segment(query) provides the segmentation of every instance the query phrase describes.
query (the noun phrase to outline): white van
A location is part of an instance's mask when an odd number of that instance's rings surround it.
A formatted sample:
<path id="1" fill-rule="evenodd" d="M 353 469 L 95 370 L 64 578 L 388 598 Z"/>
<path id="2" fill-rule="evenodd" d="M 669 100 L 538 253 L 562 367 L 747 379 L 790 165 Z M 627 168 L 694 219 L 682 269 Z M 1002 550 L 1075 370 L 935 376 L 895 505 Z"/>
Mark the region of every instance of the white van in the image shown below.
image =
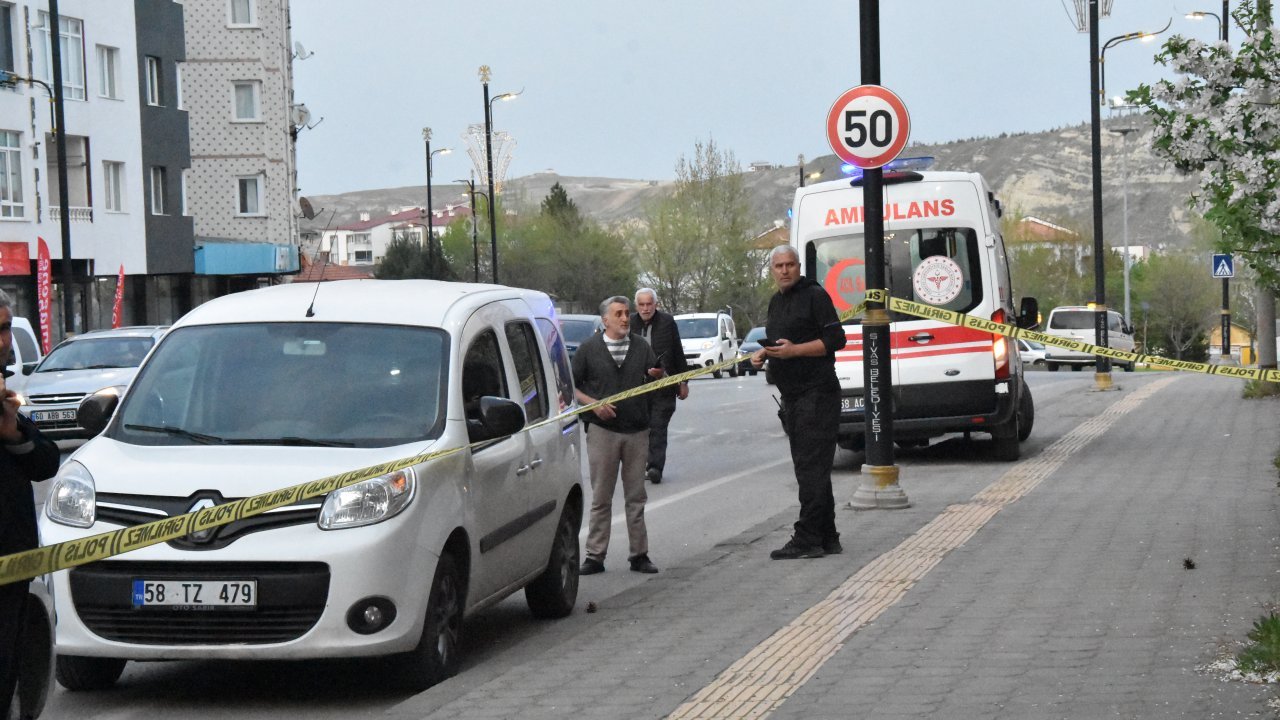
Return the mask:
<path id="1" fill-rule="evenodd" d="M 31 324 L 26 318 L 14 316 L 12 320 L 12 355 L 7 360 L 6 369 L 16 376 L 20 376 L 30 371 L 43 357 L 40 344 L 34 332 Z M 17 385 L 13 385 L 9 389 L 17 389 Z"/>
<path id="2" fill-rule="evenodd" d="M 710 366 L 737 357 L 739 341 L 732 316 L 726 312 L 681 314 L 674 316 L 688 364 L 691 368 Z M 738 374 L 738 366 L 734 364 L 728 368 L 729 375 L 735 378 Z M 722 378 L 722 371 L 717 370 L 712 373 L 714 378 Z"/>
<path id="3" fill-rule="evenodd" d="M 983 178 L 973 172 L 884 172 L 884 232 L 887 286 L 891 296 L 1011 324 L 1015 322 L 1013 291 L 999 223 L 1000 207 Z M 900 446 L 924 445 L 932 437 L 955 432 L 992 434 L 995 456 L 1008 461 L 1019 458 L 1019 442 L 1029 435 L 1034 417 L 1033 399 L 1023 377 L 1020 356 L 1009 338 L 904 314 L 891 314 L 891 359 L 894 436 Z M 803 273 L 826 287 L 839 312 L 859 304 L 865 297 L 863 191 L 860 179 L 844 179 L 800 187 L 795 194 L 790 242 L 800 256 Z M 860 452 L 864 446 L 863 350 L 860 318 L 845 324 L 848 345 L 836 355 L 836 370 L 842 387 L 842 410 L 839 436 L 840 446 Z M 1026 298 L 1016 323 L 1024 327 L 1033 327 L 1038 312 L 1034 298 Z"/>
<path id="4" fill-rule="evenodd" d="M 1050 312 L 1043 332 L 1048 335 L 1094 344 L 1096 340 L 1095 324 L 1097 312 L 1092 308 L 1085 306 L 1059 306 Z M 1045 364 L 1048 371 L 1057 371 L 1061 365 L 1068 365 L 1076 372 L 1087 366 L 1096 365 L 1097 357 L 1091 354 L 1046 344 Z M 1118 311 L 1107 310 L 1108 347 L 1130 353 L 1134 352 L 1136 347 L 1132 327 L 1127 325 Z M 1134 361 L 1124 363 L 1113 361 L 1127 372 L 1132 372 L 1136 366 Z"/>
<path id="5" fill-rule="evenodd" d="M 132 526 L 350 471 L 444 450 L 455 452 L 267 513 L 54 575 L 59 683 L 71 690 L 101 688 L 116 682 L 127 660 L 212 659 L 285 659 L 403 655 L 389 666 L 409 688 L 424 688 L 456 671 L 463 619 L 523 588 L 531 611 L 539 617 L 566 617 L 576 603 L 582 497 L 579 423 L 575 416 L 541 424 L 574 406 L 570 368 L 551 300 L 543 293 L 498 286 L 413 280 L 354 280 L 282 285 L 220 297 L 189 312 L 155 346 L 116 408 L 111 395 L 94 394 L 80 408 L 81 423 L 93 412 L 106 428 L 69 457 L 51 483 L 40 528 L 46 545 Z"/>

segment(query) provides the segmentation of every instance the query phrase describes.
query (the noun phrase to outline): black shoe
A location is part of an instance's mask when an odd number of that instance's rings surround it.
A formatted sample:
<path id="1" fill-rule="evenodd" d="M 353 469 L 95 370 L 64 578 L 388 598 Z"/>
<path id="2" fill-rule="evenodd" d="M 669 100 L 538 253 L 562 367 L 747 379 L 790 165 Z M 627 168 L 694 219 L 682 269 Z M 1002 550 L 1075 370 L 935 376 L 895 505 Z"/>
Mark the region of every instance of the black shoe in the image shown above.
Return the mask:
<path id="1" fill-rule="evenodd" d="M 772 551 L 770 557 L 775 560 L 784 559 L 820 558 L 825 555 L 823 547 L 818 545 L 811 545 L 798 542 L 793 536 L 782 548 Z"/>
<path id="2" fill-rule="evenodd" d="M 655 467 L 649 467 L 645 474 L 647 479 L 654 484 L 660 484 L 662 481 L 662 470 Z"/>
<path id="3" fill-rule="evenodd" d="M 591 558 L 588 558 L 583 561 L 579 571 L 579 575 L 591 575 L 601 573 L 605 571 L 605 567 L 602 561 Z"/>
<path id="4" fill-rule="evenodd" d="M 654 574 L 660 571 L 650 560 L 646 553 L 630 559 L 630 571 L 648 574 Z"/>
<path id="5" fill-rule="evenodd" d="M 825 539 L 822 544 L 822 549 L 826 555 L 837 555 L 843 553 L 843 547 L 838 537 Z"/>

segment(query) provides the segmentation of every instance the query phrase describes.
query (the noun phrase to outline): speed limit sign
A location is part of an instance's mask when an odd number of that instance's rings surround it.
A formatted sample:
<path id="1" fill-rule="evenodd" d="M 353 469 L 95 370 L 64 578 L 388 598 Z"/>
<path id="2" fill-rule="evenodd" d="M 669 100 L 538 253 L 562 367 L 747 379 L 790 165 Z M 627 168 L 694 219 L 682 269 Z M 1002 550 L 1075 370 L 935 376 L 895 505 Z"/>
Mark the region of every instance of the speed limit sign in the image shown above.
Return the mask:
<path id="1" fill-rule="evenodd" d="M 846 91 L 832 105 L 827 118 L 827 134 L 830 145 L 835 154 L 845 161 L 863 169 L 879 168 L 893 160 L 904 148 L 908 139 L 910 127 L 909 116 L 904 103 L 895 93 L 879 85 L 862 85 Z"/>

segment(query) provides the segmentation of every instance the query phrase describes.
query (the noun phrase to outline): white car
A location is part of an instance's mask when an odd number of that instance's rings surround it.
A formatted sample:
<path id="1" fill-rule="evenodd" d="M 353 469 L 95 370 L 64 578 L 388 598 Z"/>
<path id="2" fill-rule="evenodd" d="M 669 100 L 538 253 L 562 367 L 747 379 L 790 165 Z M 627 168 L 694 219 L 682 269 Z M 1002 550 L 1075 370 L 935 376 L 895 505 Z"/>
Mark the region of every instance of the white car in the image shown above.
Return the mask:
<path id="1" fill-rule="evenodd" d="M 1094 344 L 1096 340 L 1096 329 L 1097 311 L 1087 306 L 1059 306 L 1050 311 L 1043 332 L 1061 338 Z M 1060 366 L 1070 366 L 1073 371 L 1079 371 L 1086 366 L 1096 365 L 1097 357 L 1091 354 L 1049 345 L 1046 351 L 1046 366 L 1049 371 L 1057 371 Z M 1133 328 L 1125 323 L 1123 317 L 1119 312 L 1107 310 L 1108 348 L 1131 353 L 1135 351 Z M 1124 362 L 1112 361 L 1126 372 L 1132 372 L 1135 367 L 1135 361 Z"/>
<path id="2" fill-rule="evenodd" d="M 106 687 L 118 678 L 127 660 L 323 658 L 403 654 L 393 667 L 404 685 L 419 690 L 454 673 L 463 619 L 523 588 L 531 611 L 539 617 L 566 617 L 576 602 L 582 508 L 579 425 L 575 416 L 554 419 L 573 404 L 571 372 L 551 300 L 543 293 L 497 286 L 411 280 L 360 280 L 312 284 L 296 283 L 229 295 L 199 306 L 174 325 L 148 358 L 116 409 L 111 393 L 88 398 L 80 414 L 110 418 L 105 429 L 67 460 L 51 483 L 40 530 L 46 544 L 133 526 L 371 466 L 450 451 L 312 499 L 54 575 L 58 681 L 70 690 Z"/>
<path id="3" fill-rule="evenodd" d="M 690 368 L 711 366 L 733 358 L 738 354 L 738 340 L 732 316 L 725 312 L 680 314 L 674 317 L 682 343 L 685 357 Z M 728 367 L 729 374 L 735 378 L 738 374 L 738 365 L 734 364 Z M 722 371 L 718 370 L 711 373 L 716 380 L 722 377 Z"/>
<path id="4" fill-rule="evenodd" d="M 1044 367 L 1046 360 L 1046 347 L 1041 343 L 1034 341 L 1022 339 L 1017 339 L 1018 348 L 1020 357 L 1023 364 L 1038 367 Z"/>

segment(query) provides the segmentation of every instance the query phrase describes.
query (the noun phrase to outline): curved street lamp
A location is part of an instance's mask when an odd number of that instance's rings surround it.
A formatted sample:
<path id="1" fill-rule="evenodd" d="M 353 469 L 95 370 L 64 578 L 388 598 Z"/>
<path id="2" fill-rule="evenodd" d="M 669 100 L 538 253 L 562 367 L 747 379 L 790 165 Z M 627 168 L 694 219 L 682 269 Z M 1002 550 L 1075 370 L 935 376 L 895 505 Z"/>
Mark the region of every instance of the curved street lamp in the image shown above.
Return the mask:
<path id="1" fill-rule="evenodd" d="M 1102 46 L 1098 59 L 1098 68 L 1100 88 L 1098 96 L 1100 106 L 1106 106 L 1105 79 L 1105 54 L 1108 49 L 1124 42 L 1135 40 L 1140 40 L 1148 42 L 1158 35 L 1166 31 L 1171 27 L 1172 20 L 1171 17 L 1165 27 L 1155 32 L 1133 32 L 1111 38 Z"/>
<path id="2" fill-rule="evenodd" d="M 1201 20 L 1206 16 L 1212 17 L 1219 22 L 1220 35 L 1223 42 L 1229 42 L 1228 29 L 1230 16 L 1229 11 L 1229 0 L 1223 0 L 1222 7 L 1221 16 L 1212 12 L 1202 11 L 1191 11 L 1186 14 L 1186 19 Z"/>
<path id="3" fill-rule="evenodd" d="M 438 154 L 448 154 L 452 152 L 452 148 L 443 148 L 432 151 L 430 142 L 432 135 L 431 127 L 424 127 L 422 131 L 425 147 L 427 182 L 427 202 L 428 230 L 427 238 L 429 259 L 434 272 L 434 225 L 433 221 L 434 215 L 432 197 L 432 158 Z"/>
<path id="4" fill-rule="evenodd" d="M 491 277 L 494 284 L 498 284 L 498 262 L 495 205 L 493 201 L 494 195 L 493 161 L 492 154 L 492 104 L 497 101 L 509 101 L 522 94 L 523 90 L 516 93 L 503 93 L 491 98 L 489 92 L 489 82 L 491 75 L 489 66 L 483 65 L 477 70 L 483 86 L 483 92 L 485 107 L 485 116 L 486 170 L 488 193 L 488 211 L 490 223 L 491 245 Z"/>

